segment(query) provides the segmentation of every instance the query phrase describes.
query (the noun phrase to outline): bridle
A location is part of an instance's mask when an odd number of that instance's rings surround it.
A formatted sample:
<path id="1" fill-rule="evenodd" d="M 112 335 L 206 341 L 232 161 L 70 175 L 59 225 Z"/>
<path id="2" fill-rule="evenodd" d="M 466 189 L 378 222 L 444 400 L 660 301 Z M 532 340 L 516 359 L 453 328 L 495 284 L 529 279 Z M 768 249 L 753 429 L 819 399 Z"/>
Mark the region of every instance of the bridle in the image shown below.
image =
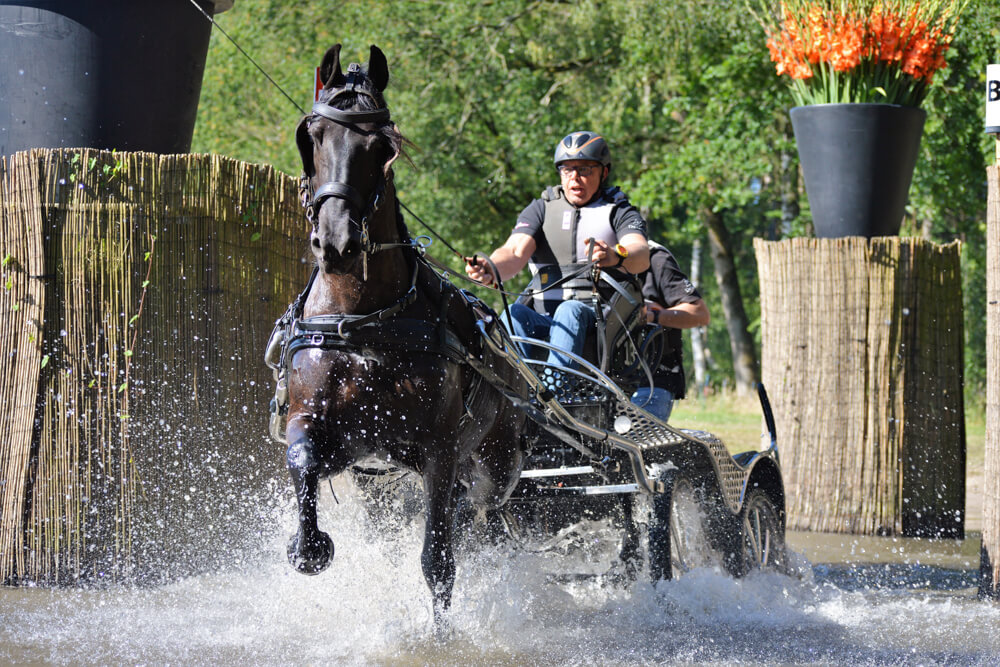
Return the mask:
<path id="1" fill-rule="evenodd" d="M 331 198 L 343 199 L 350 205 L 351 215 L 348 222 L 359 231 L 363 258 L 363 278 L 367 280 L 367 257 L 389 247 L 405 246 L 410 248 L 414 243 L 373 243 L 370 238 L 369 221 L 378 211 L 382 205 L 388 180 L 385 170 L 381 170 L 378 183 L 367 202 L 354 186 L 344 182 L 334 181 L 326 182 L 314 190 L 309 176 L 305 173 L 301 175 L 299 189 L 300 199 L 306 210 L 306 217 L 316 233 L 318 226 L 318 217 L 320 209 L 324 202 Z M 323 102 L 315 102 L 312 107 L 312 113 L 306 118 L 310 121 L 320 116 L 354 131 L 363 131 L 357 126 L 368 124 L 380 128 L 390 123 L 390 110 L 385 107 L 367 111 L 351 111 L 339 109 Z M 370 93 L 359 85 L 365 77 L 359 64 L 353 63 L 348 66 L 346 84 L 327 99 L 331 101 L 346 93 L 365 95 L 378 105 L 378 100 Z"/>

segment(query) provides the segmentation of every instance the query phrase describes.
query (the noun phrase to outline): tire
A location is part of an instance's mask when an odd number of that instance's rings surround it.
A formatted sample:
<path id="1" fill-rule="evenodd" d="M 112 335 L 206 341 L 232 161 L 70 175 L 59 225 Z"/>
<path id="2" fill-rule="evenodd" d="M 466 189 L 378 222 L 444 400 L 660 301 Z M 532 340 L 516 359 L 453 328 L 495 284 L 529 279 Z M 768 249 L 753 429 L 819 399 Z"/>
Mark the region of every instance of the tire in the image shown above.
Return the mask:
<path id="1" fill-rule="evenodd" d="M 698 488 L 689 480 L 676 474 L 665 481 L 666 490 L 654 498 L 648 533 L 648 549 L 650 573 L 652 581 L 676 579 L 695 568 L 711 566 L 716 563 L 715 553 L 709 545 L 703 506 Z"/>
<path id="2" fill-rule="evenodd" d="M 785 566 L 785 539 L 783 526 L 778 509 L 768 494 L 760 489 L 755 489 L 747 496 L 740 514 L 740 522 L 742 553 L 741 573 L 744 575 L 757 570 L 773 570 L 782 571 Z"/>

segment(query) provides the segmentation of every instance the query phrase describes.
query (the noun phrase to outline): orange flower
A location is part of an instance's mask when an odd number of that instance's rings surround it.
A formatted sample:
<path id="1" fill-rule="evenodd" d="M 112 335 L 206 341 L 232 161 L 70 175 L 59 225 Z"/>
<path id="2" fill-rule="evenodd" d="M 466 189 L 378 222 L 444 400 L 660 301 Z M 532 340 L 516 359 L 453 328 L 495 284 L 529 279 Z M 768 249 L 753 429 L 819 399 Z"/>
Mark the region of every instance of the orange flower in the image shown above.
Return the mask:
<path id="1" fill-rule="evenodd" d="M 902 51 L 900 47 L 900 41 L 902 28 L 899 16 L 886 10 L 880 5 L 876 5 L 870 15 L 868 24 L 869 38 L 865 50 L 877 59 L 888 63 L 901 61 L 902 57 Z"/>
<path id="2" fill-rule="evenodd" d="M 829 51 L 825 60 L 831 64 L 836 72 L 847 72 L 858 66 L 861 61 L 864 42 L 864 32 L 860 22 L 850 17 L 841 16 L 836 19 L 836 26 L 832 34 Z"/>
<path id="3" fill-rule="evenodd" d="M 761 18 L 767 32 L 767 46 L 778 76 L 788 76 L 797 83 L 792 90 L 803 103 L 830 101 L 881 101 L 918 106 L 935 73 L 946 66 L 945 54 L 950 46 L 959 13 L 967 0 L 839 0 L 781 0 L 779 18 L 773 23 Z M 768 16 L 768 0 L 756 0 Z"/>

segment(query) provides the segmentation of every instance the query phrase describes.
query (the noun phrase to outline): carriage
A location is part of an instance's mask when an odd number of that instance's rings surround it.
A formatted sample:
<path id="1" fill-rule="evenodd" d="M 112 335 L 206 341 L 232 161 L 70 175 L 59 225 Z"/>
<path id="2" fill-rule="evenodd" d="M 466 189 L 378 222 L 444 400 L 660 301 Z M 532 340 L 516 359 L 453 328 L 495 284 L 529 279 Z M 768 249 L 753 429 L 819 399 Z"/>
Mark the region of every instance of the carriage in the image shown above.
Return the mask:
<path id="1" fill-rule="evenodd" d="M 647 385 L 663 351 L 665 337 L 660 327 L 643 323 L 641 290 L 634 277 L 614 271 L 595 272 L 594 307 L 600 315 L 581 357 L 560 349 L 560 354 L 573 360 L 573 368 L 544 361 L 551 346 L 547 341 L 509 335 L 503 327 L 490 328 L 492 315 L 480 310 L 483 317 L 477 324 L 482 340 L 520 372 L 529 388 L 530 400 L 517 402 L 530 418 L 525 426 L 526 455 L 518 483 L 506 504 L 489 516 L 502 538 L 520 544 L 541 543 L 581 522 L 604 522 L 620 533 L 618 558 L 610 571 L 613 579 L 633 580 L 645 566 L 652 581 L 673 579 L 696 567 L 715 566 L 737 577 L 758 569 L 784 569 L 784 496 L 773 418 L 764 385 L 757 387 L 766 428 L 767 446 L 733 455 L 719 438 L 705 431 L 673 427 L 629 400 L 636 389 Z M 399 480 L 404 471 L 371 460 L 350 471 L 377 519 L 385 519 L 384 508 L 403 513 L 405 504 L 390 496 L 404 492 Z M 411 512 L 420 503 L 409 503 Z"/>
<path id="2" fill-rule="evenodd" d="M 730 456 L 723 442 L 706 432 L 674 428 L 630 401 L 631 392 L 650 380 L 665 341 L 658 328 L 645 325 L 639 288 L 629 275 L 585 265 L 579 271 L 590 273 L 598 325 L 583 356 L 569 355 L 574 367 L 554 366 L 535 358 L 550 343 L 511 336 L 491 309 L 471 293 L 456 286 L 426 253 L 427 238 L 410 236 L 395 193 L 392 167 L 405 142 L 390 118 L 382 93 L 389 79 L 384 54 L 373 45 L 368 66 L 353 64 L 341 71 L 338 44 L 327 52 L 319 69 L 324 93 L 295 131 L 303 166 L 302 193 L 316 268 L 304 292 L 279 320 L 265 353 L 277 381 L 270 431 L 276 440 L 287 444 L 286 460 L 298 503 L 298 529 L 288 546 L 289 562 L 303 574 L 319 574 L 333 559 L 333 540 L 319 528 L 316 506 L 320 479 L 349 472 L 367 497 L 385 506 L 406 470 L 420 476 L 425 522 L 422 568 L 433 597 L 436 622 L 449 605 L 455 577 L 453 539 L 457 521 L 471 507 L 507 538 L 550 534 L 581 518 L 607 519 L 622 529 L 619 559 L 627 579 L 635 578 L 645 559 L 653 580 L 667 579 L 713 560 L 736 576 L 758 567 L 781 567 L 784 554 L 784 500 L 773 419 L 762 387 L 759 392 L 769 435 L 766 449 Z"/>

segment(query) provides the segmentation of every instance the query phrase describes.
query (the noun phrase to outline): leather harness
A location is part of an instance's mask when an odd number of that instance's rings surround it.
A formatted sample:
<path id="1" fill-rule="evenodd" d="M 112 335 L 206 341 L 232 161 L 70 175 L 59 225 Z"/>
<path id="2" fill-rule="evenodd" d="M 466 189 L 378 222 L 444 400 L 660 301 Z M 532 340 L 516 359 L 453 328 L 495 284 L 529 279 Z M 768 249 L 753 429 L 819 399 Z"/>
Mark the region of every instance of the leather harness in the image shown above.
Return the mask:
<path id="1" fill-rule="evenodd" d="M 483 362 L 485 347 L 474 326 L 470 343 L 480 341 L 473 351 L 448 324 L 448 312 L 452 297 L 457 293 L 463 296 L 463 306 L 472 310 L 475 316 L 488 321 L 490 327 L 501 326 L 494 312 L 479 299 L 466 290 L 459 290 L 443 278 L 440 287 L 440 311 L 434 320 L 398 316 L 417 301 L 420 290 L 419 274 L 422 266 L 433 272 L 423 255 L 422 236 L 414 240 L 405 237 L 398 243 L 372 243 L 369 237 L 368 221 L 382 205 L 386 188 L 392 176 L 382 175 L 367 204 L 356 188 L 345 182 L 327 182 L 314 190 L 309 175 L 303 174 L 299 185 L 307 219 L 316 227 L 319 209 L 327 198 L 341 198 L 350 203 L 353 212 L 360 213 L 360 220 L 351 215 L 350 223 L 360 228 L 363 256 L 363 279 L 367 280 L 367 255 L 392 247 L 408 247 L 414 251 L 414 265 L 409 289 L 392 304 L 368 314 L 329 314 L 303 318 L 305 301 L 318 275 L 318 265 L 314 268 L 306 287 L 276 323 L 272 343 L 280 333 L 280 357 L 268 364 L 274 369 L 280 384 L 296 353 L 305 349 L 356 351 L 375 349 L 435 355 L 455 363 L 469 366 L 475 371 L 472 381 L 463 393 L 466 411 L 463 422 L 473 417 L 468 407 L 481 389 L 484 380 L 512 400 L 520 397 L 520 392 Z M 312 107 L 313 114 L 344 125 L 373 124 L 380 126 L 390 122 L 390 111 L 385 107 L 370 111 L 345 111 L 317 101 Z M 272 412 L 286 414 L 288 405 L 272 404 Z M 349 67 L 349 75 L 359 73 L 355 63 Z M 369 94 L 361 89 L 354 89 L 358 93 Z"/>

